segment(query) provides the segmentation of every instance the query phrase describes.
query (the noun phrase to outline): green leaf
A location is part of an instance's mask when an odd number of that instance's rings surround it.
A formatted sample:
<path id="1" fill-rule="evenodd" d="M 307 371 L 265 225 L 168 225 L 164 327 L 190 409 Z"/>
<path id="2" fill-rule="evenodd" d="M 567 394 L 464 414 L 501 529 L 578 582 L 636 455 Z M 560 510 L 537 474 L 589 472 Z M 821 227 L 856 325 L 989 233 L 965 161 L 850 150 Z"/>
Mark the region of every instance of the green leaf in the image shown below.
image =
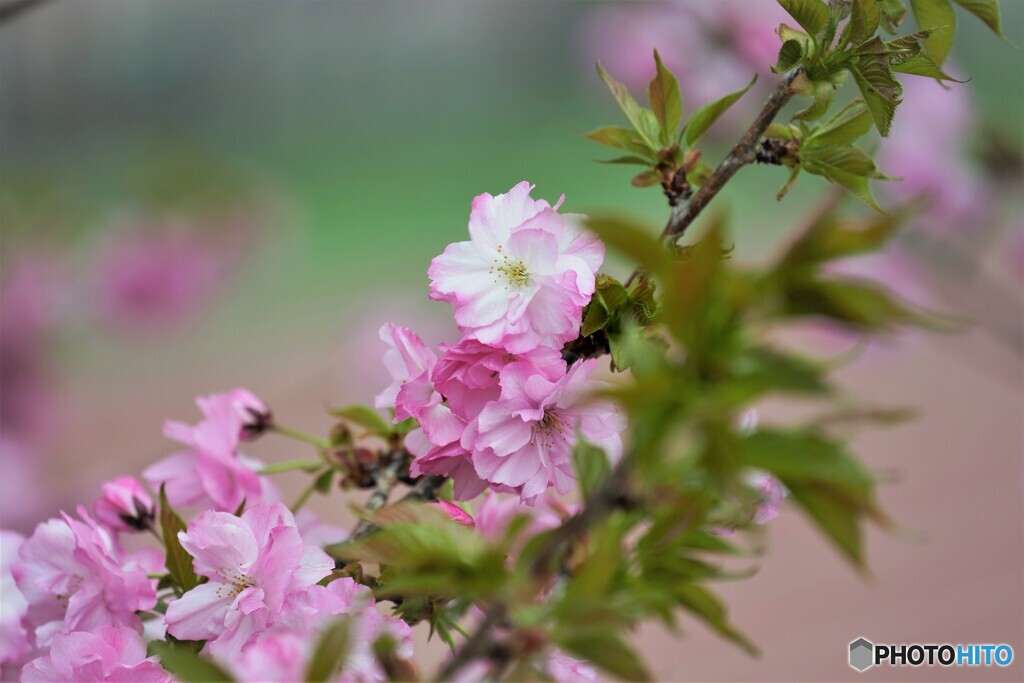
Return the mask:
<path id="1" fill-rule="evenodd" d="M 826 491 L 819 490 L 811 486 L 797 485 L 789 487 L 791 496 L 819 527 L 838 547 L 846 557 L 859 567 L 864 567 L 864 560 L 861 527 L 856 509 L 844 502 L 834 498 Z"/>
<path id="2" fill-rule="evenodd" d="M 315 489 L 322 494 L 327 494 L 330 489 L 337 470 L 333 468 L 330 468 L 321 473 L 316 479 L 314 483 Z"/>
<path id="3" fill-rule="evenodd" d="M 631 184 L 636 187 L 648 187 L 658 185 L 661 181 L 662 175 L 657 169 L 649 169 L 644 171 L 643 171 L 632 178 Z"/>
<path id="4" fill-rule="evenodd" d="M 606 326 L 613 318 L 617 317 L 625 306 L 629 304 L 629 296 L 622 284 L 609 276 L 602 274 L 598 275 L 594 294 L 586 309 L 580 335 L 589 336 Z"/>
<path id="5" fill-rule="evenodd" d="M 651 165 L 655 162 L 655 157 L 652 149 L 644 143 L 635 131 L 621 127 L 608 126 L 583 134 L 586 138 L 603 145 L 631 153 L 633 156 L 648 160 Z"/>
<path id="6" fill-rule="evenodd" d="M 652 271 L 660 269 L 666 254 L 656 238 L 646 229 L 636 222 L 624 217 L 609 215 L 599 215 L 587 218 L 585 222 L 586 227 L 593 232 L 609 247 L 630 258 L 642 267 Z"/>
<path id="7" fill-rule="evenodd" d="M 790 175 L 786 182 L 779 190 L 776 197 L 777 201 L 781 201 L 788 193 L 791 190 L 799 176 L 801 167 L 798 165 L 790 169 Z"/>
<path id="8" fill-rule="evenodd" d="M 578 439 L 577 443 L 573 451 L 573 464 L 584 499 L 596 490 L 610 471 L 610 465 L 608 457 L 604 450 L 582 439 Z"/>
<path id="9" fill-rule="evenodd" d="M 899 27 L 903 22 L 908 14 L 904 0 L 879 0 L 879 6 L 882 12 L 881 21 L 883 27 L 889 34 L 894 34 Z"/>
<path id="10" fill-rule="evenodd" d="M 159 496 L 161 533 L 164 541 L 167 569 L 172 579 L 183 592 L 191 589 L 198 585 L 199 581 L 193 566 L 193 559 L 182 546 L 178 537 L 178 532 L 186 530 L 186 525 L 167 500 L 165 486 L 161 484 Z"/>
<path id="11" fill-rule="evenodd" d="M 881 10 L 876 0 L 853 0 L 849 22 L 850 30 L 850 40 L 853 45 L 859 45 L 873 37 L 878 29 L 881 18 Z"/>
<path id="12" fill-rule="evenodd" d="M 925 43 L 929 54 L 934 61 L 940 65 L 946 60 L 952 48 L 956 27 L 956 16 L 950 0 L 910 0 L 910 5 L 920 30 L 935 29 Z"/>
<path id="13" fill-rule="evenodd" d="M 891 123 L 902 94 L 902 87 L 893 77 L 885 54 L 871 55 L 860 55 L 849 63 L 848 67 L 854 78 L 876 126 L 882 136 L 887 137 L 891 129 Z"/>
<path id="14" fill-rule="evenodd" d="M 877 170 L 871 158 L 857 148 L 850 146 L 831 145 L 803 147 L 801 151 L 801 167 L 808 172 L 825 177 L 829 180 L 838 184 L 869 206 L 884 213 L 871 192 L 869 179 L 877 176 Z"/>
<path id="15" fill-rule="evenodd" d="M 872 122 L 871 114 L 862 100 L 855 100 L 835 114 L 827 121 L 816 127 L 806 139 L 806 145 L 848 145 L 862 136 L 871 128 Z"/>
<path id="16" fill-rule="evenodd" d="M 646 144 L 652 150 L 657 150 L 659 137 L 657 120 L 652 112 L 639 106 L 627 89 L 625 85 L 617 81 L 608 74 L 598 62 L 597 71 L 607 85 L 627 118 Z"/>
<path id="17" fill-rule="evenodd" d="M 686 582 L 673 588 L 674 595 L 682 606 L 693 614 L 699 617 L 720 634 L 738 645 L 750 655 L 757 655 L 757 649 L 747 638 L 729 623 L 725 607 L 713 594 L 698 584 L 691 582 Z"/>
<path id="18" fill-rule="evenodd" d="M 656 74 L 649 84 L 648 93 L 651 107 L 660 127 L 660 144 L 665 147 L 669 146 L 674 135 L 680 124 L 682 115 L 682 102 L 676 77 L 666 69 L 656 49 L 654 55 L 656 66 Z"/>
<path id="19" fill-rule="evenodd" d="M 648 167 L 652 164 L 651 160 L 639 157 L 640 156 L 622 156 L 611 159 L 603 160 L 597 160 L 597 163 L 623 165 L 638 165 Z"/>
<path id="20" fill-rule="evenodd" d="M 815 120 L 823 116 L 830 108 L 834 100 L 835 94 L 835 87 L 830 81 L 824 80 L 810 83 L 813 94 L 813 101 L 811 105 L 795 114 L 793 118 L 799 120 Z"/>
<path id="21" fill-rule="evenodd" d="M 892 66 L 892 70 L 896 72 L 936 79 L 943 81 L 947 81 L 964 82 L 956 79 L 944 72 L 940 66 L 927 54 L 923 52 Z"/>
<path id="22" fill-rule="evenodd" d="M 388 424 L 376 410 L 361 404 L 354 404 L 341 408 L 336 408 L 329 411 L 331 415 L 363 427 L 370 433 L 386 439 L 391 436 L 394 430 L 393 426 Z"/>
<path id="23" fill-rule="evenodd" d="M 830 13 L 828 7 L 820 0 L 778 0 L 779 4 L 796 20 L 798 24 L 812 36 L 816 36 L 823 31 L 828 22 Z"/>
<path id="24" fill-rule="evenodd" d="M 1001 17 L 1000 8 L 998 0 L 953 0 L 958 4 L 983 22 L 999 37 L 1005 38 L 1001 26 Z"/>
<path id="25" fill-rule="evenodd" d="M 725 112 L 756 83 L 758 77 L 756 73 L 748 85 L 715 101 L 705 105 L 696 111 L 688 123 L 685 132 L 685 139 L 687 147 L 692 147 L 695 142 L 700 139 L 715 122 Z"/>
<path id="26" fill-rule="evenodd" d="M 336 622 L 327 627 L 321 635 L 309 663 L 305 679 L 308 683 L 318 683 L 332 680 L 332 675 L 337 671 L 348 654 L 350 643 L 350 625 L 347 618 Z"/>
<path id="27" fill-rule="evenodd" d="M 559 644 L 562 648 L 579 656 L 611 674 L 625 681 L 648 681 L 654 679 L 638 655 L 614 630 L 586 630 L 577 635 L 568 636 L 559 640 Z"/>
<path id="28" fill-rule="evenodd" d="M 195 683 L 232 682 L 234 679 L 218 665 L 211 660 L 200 656 L 189 644 L 154 641 L 149 643 L 148 648 L 151 654 L 155 655 L 159 658 L 161 666 L 173 675 L 175 680 L 184 683 Z"/>
<path id="29" fill-rule="evenodd" d="M 792 39 L 784 41 L 780 49 L 776 65 L 771 68 L 774 73 L 783 73 L 787 72 L 801 64 L 807 53 L 807 46 L 806 42 Z"/>
<path id="30" fill-rule="evenodd" d="M 940 331 L 956 329 L 955 320 L 917 310 L 894 297 L 888 290 L 874 282 L 850 278 L 837 279 L 800 281 L 788 284 L 785 292 L 787 309 L 790 315 L 802 315 L 821 316 L 855 329 L 880 332 L 890 330 L 902 325 L 909 325 Z"/>
<path id="31" fill-rule="evenodd" d="M 858 223 L 840 221 L 833 215 L 824 217 L 816 222 L 792 244 L 782 259 L 783 268 L 794 268 L 821 263 L 881 249 L 896 233 L 913 211 L 905 209 Z"/>

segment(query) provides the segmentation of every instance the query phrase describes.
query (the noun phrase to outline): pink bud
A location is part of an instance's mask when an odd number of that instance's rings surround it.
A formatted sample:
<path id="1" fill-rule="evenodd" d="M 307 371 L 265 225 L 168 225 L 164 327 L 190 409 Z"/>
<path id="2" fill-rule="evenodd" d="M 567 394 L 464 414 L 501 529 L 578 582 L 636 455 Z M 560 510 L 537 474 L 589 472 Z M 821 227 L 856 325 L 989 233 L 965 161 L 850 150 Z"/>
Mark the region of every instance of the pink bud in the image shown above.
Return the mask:
<path id="1" fill-rule="evenodd" d="M 155 515 L 155 508 L 152 500 L 137 480 L 130 476 L 122 476 L 102 485 L 103 495 L 94 502 L 94 510 L 96 518 L 110 529 L 122 531 L 132 530 L 141 531 L 148 529 L 152 525 Z"/>
<path id="2" fill-rule="evenodd" d="M 471 527 L 474 526 L 474 520 L 472 516 L 459 506 L 449 502 L 443 501 L 436 501 L 434 505 L 458 524 Z"/>

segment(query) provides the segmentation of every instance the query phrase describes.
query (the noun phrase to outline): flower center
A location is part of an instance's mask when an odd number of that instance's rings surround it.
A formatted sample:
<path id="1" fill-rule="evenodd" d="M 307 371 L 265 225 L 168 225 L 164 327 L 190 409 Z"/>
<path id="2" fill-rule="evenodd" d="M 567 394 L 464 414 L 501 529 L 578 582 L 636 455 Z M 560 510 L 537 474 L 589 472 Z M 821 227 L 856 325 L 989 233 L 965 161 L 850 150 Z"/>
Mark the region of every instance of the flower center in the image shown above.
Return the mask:
<path id="1" fill-rule="evenodd" d="M 225 568 L 220 568 L 217 573 L 224 581 L 216 590 L 217 597 L 233 600 L 243 591 L 247 588 L 256 586 L 256 579 L 239 571 Z"/>
<path id="2" fill-rule="evenodd" d="M 548 448 L 553 447 L 557 440 L 565 441 L 567 437 L 565 433 L 566 425 L 566 421 L 557 411 L 549 409 L 545 411 L 544 415 L 541 420 L 534 424 L 530 443 L 542 446 Z"/>
<path id="3" fill-rule="evenodd" d="M 518 288 L 527 284 L 530 274 L 525 264 L 522 260 L 511 258 L 503 252 L 503 247 L 499 245 L 498 248 L 499 256 L 493 260 L 493 265 L 489 268 L 489 272 L 494 275 L 496 284 L 500 284 L 501 279 L 504 278 L 506 290 L 510 286 Z"/>

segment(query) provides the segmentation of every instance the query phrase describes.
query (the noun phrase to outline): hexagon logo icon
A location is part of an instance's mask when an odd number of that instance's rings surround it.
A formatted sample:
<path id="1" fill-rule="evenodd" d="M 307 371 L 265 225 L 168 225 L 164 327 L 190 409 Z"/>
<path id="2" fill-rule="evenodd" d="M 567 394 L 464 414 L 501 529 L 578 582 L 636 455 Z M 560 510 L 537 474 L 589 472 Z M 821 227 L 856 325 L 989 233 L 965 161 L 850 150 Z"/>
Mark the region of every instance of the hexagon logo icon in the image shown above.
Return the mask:
<path id="1" fill-rule="evenodd" d="M 861 637 L 849 643 L 849 665 L 857 671 L 862 672 L 874 665 L 873 651 L 874 645 L 865 638 Z"/>

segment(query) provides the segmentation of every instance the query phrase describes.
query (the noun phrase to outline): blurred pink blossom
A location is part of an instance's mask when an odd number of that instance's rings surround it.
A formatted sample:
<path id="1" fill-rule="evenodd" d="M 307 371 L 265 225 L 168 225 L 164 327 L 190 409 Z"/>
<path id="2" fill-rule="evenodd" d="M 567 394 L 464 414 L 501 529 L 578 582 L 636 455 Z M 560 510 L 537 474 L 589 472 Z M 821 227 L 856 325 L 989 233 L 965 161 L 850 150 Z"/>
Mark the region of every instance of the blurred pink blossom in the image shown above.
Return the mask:
<path id="1" fill-rule="evenodd" d="M 21 680 L 27 683 L 52 683 L 56 681 L 91 683 L 106 681 L 121 683 L 128 681 L 135 683 L 171 683 L 172 678 L 154 659 L 146 657 L 146 646 L 141 636 L 131 628 L 102 626 L 90 631 L 78 631 L 56 635 L 49 653 L 32 661 L 23 668 Z"/>
<path id="2" fill-rule="evenodd" d="M 20 548 L 26 539 L 22 535 L 12 531 L 0 530 L 0 667 L 18 666 L 31 649 L 25 629 L 22 623 L 28 604 L 15 582 L 12 572 L 12 566 L 18 558 Z"/>
<path id="3" fill-rule="evenodd" d="M 183 322 L 206 307 L 223 286 L 240 256 L 242 235 L 223 234 L 230 229 L 217 230 L 218 226 L 199 225 L 207 221 L 203 216 L 182 215 L 178 216 L 143 215 L 119 219 L 121 224 L 101 245 L 96 265 L 96 311 L 100 319 L 121 328 L 142 331 L 163 330 Z"/>
<path id="4" fill-rule="evenodd" d="M 28 603 L 24 624 L 29 628 L 29 641 L 40 647 L 47 646 L 56 633 L 91 629 L 101 626 L 125 626 L 142 629 L 136 611 L 152 609 L 156 603 L 155 581 L 148 574 L 163 571 L 163 557 L 151 549 L 126 554 L 111 532 L 95 523 L 83 509 L 79 508 L 80 521 L 67 515 L 41 523 L 19 549 L 19 559 L 11 569 L 15 582 Z"/>
<path id="5" fill-rule="evenodd" d="M 627 84 L 635 94 L 643 93 L 654 72 L 653 49 L 658 49 L 663 62 L 678 78 L 685 108 L 690 111 L 747 84 L 756 72 L 767 83 L 781 43 L 775 32 L 780 23 L 796 24 L 776 2 L 760 0 L 676 0 L 668 2 L 626 2 L 597 4 L 583 26 L 580 41 L 580 51 L 587 70 L 592 70 L 594 62 L 600 61 L 611 75 Z M 736 109 L 743 110 L 746 103 L 741 100 Z"/>

